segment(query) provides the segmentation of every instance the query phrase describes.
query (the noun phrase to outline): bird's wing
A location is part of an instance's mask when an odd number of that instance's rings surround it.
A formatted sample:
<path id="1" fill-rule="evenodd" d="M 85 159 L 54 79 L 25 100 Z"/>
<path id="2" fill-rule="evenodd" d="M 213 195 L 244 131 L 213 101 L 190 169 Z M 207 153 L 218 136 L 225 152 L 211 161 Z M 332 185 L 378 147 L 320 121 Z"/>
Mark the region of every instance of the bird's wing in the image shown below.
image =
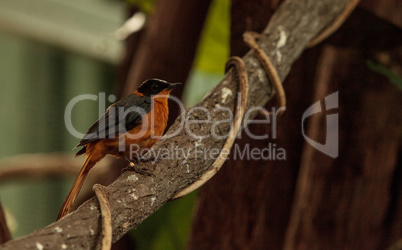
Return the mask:
<path id="1" fill-rule="evenodd" d="M 118 134 L 123 133 L 130 130 L 138 125 L 142 122 L 142 117 L 151 111 L 151 98 L 137 95 L 133 93 L 110 106 L 104 114 L 90 127 L 86 133 L 83 138 L 77 146 L 83 146 L 91 142 L 94 142 L 100 139 L 109 138 L 116 138 Z"/>

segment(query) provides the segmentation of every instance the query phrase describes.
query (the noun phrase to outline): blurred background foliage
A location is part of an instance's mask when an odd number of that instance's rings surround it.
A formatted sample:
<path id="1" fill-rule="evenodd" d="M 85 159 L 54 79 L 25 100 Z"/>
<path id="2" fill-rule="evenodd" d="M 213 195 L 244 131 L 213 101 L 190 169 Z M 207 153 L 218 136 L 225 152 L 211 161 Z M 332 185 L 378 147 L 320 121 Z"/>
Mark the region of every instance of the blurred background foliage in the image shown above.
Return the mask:
<path id="1" fill-rule="evenodd" d="M 65 107 L 72 98 L 82 94 L 113 93 L 117 66 L 122 57 L 124 43 L 115 38 L 114 33 L 125 22 L 128 4 L 135 5 L 148 14 L 152 13 L 155 0 L 112 1 L 108 0 L 67 1 L 57 0 L 1 0 L 0 6 L 0 112 L 2 129 L 0 129 L 0 158 L 28 153 L 63 152 L 73 155 L 72 149 L 80 139 L 70 135 L 65 126 L 64 119 Z M 72 183 L 74 178 L 54 178 L 45 180 L 14 180 L 0 183 L 0 198 L 6 211 L 8 223 L 14 237 L 22 236 L 45 226 L 54 221 Z M 229 54 L 229 0 L 215 0 L 212 4 L 206 21 L 194 65 L 185 89 L 183 99 L 187 106 L 197 103 L 212 86 L 204 83 L 217 84 L 223 75 L 225 62 Z M 167 204 L 132 233 L 139 249 L 181 249 L 185 247 L 190 226 L 195 193 L 187 197 Z M 98 103 L 88 100 L 79 102 L 72 111 L 72 122 L 77 131 L 84 132 L 98 117 Z"/>

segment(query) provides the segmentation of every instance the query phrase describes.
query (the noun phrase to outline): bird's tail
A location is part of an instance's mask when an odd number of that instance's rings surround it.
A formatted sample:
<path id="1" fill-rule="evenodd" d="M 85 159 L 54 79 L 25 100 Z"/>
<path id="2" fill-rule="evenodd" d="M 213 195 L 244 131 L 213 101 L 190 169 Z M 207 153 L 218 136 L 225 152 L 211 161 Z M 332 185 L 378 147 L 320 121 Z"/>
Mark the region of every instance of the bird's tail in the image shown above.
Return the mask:
<path id="1" fill-rule="evenodd" d="M 93 154 L 90 154 L 87 158 L 76 179 L 74 182 L 72 187 L 59 213 L 57 220 L 61 219 L 63 217 L 68 214 L 75 200 L 79 193 L 84 182 L 87 177 L 90 170 L 101 158 L 100 159 L 97 157 L 93 157 Z M 98 159 L 93 159 L 96 158 Z"/>

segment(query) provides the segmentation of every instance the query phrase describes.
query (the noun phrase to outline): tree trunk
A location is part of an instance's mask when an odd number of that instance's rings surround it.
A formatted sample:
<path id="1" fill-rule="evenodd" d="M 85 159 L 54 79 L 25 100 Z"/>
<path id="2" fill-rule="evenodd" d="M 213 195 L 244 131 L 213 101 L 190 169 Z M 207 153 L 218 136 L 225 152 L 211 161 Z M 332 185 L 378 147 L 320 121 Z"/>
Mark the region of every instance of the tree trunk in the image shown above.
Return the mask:
<path id="1" fill-rule="evenodd" d="M 350 49 L 343 49 L 324 45 L 307 51 L 293 67 L 284 84 L 288 101 L 286 114 L 278 122 L 279 131 L 276 139 L 257 141 L 246 138 L 236 142 L 241 149 L 248 145 L 261 148 L 274 143 L 287 151 L 287 161 L 228 160 L 219 174 L 202 188 L 199 195 L 189 243 L 189 249 L 240 249 L 375 249 L 388 247 L 402 235 L 401 164 L 397 165 L 398 141 L 402 119 L 399 111 L 401 107 L 401 92 L 385 78 L 369 70 L 367 66 L 367 59 L 375 60 L 374 53 L 383 50 L 382 57 L 398 57 L 396 52 L 383 51 L 401 45 L 401 33 L 394 27 L 362 10 L 358 10 L 335 35 L 331 37 L 329 43 Z M 334 160 L 313 148 L 304 139 L 301 133 L 302 116 L 308 107 L 335 91 L 339 91 L 339 110 L 340 128 L 339 157 Z M 247 5 L 254 6 L 252 2 L 237 3 L 232 1 L 232 32 L 238 39 L 232 39 L 232 54 L 236 55 L 245 48 L 239 41 L 240 34 L 253 22 Z M 325 111 L 308 119 L 308 136 L 324 144 L 326 134 Z M 271 130 L 265 124 L 251 128 L 254 134 L 261 134 Z M 240 15 L 250 16 L 245 18 Z"/>
<path id="2" fill-rule="evenodd" d="M 317 79 L 316 95 L 315 100 L 321 100 L 329 94 L 337 90 L 339 91 L 339 117 L 340 121 L 339 134 L 339 157 L 334 160 L 317 153 L 307 142 L 303 150 L 301 168 L 290 222 L 287 233 L 285 249 L 300 249 L 321 248 L 330 246 L 334 249 L 382 249 L 390 247 L 402 235 L 401 164 L 397 164 L 400 132 L 402 117 L 399 111 L 401 107 L 401 92 L 385 77 L 373 72 L 367 64 L 372 60 L 387 66 L 397 72 L 401 72 L 400 64 L 402 59 L 402 35 L 399 29 L 361 9 L 357 9 L 354 14 L 337 33 L 327 42 L 346 47 L 348 42 L 351 48 L 340 48 L 327 46 L 321 56 Z M 325 112 L 311 118 L 309 136 L 321 142 L 325 142 Z M 382 38 L 376 40 L 373 34 Z M 358 30 L 358 25 L 365 25 Z"/>
<path id="3" fill-rule="evenodd" d="M 360 51 L 327 47 L 321 56 L 317 79 L 316 95 L 315 100 L 321 100 L 334 91 L 339 91 L 339 135 L 339 158 L 333 159 L 318 152 L 310 144 L 305 143 L 303 150 L 296 193 L 290 223 L 287 231 L 285 249 L 375 249 L 388 247 L 398 238 L 384 239 L 383 234 L 391 229 L 394 224 L 400 225 L 401 221 L 389 221 L 389 216 L 393 217 L 398 214 L 389 214 L 391 207 L 396 206 L 391 202 L 396 193 L 391 188 L 396 168 L 401 121 L 400 108 L 401 93 L 385 78 L 369 70 L 365 62 L 369 57 Z M 310 119 L 308 136 L 316 141 L 325 142 L 326 130 L 325 116 L 327 112 L 323 112 Z"/>

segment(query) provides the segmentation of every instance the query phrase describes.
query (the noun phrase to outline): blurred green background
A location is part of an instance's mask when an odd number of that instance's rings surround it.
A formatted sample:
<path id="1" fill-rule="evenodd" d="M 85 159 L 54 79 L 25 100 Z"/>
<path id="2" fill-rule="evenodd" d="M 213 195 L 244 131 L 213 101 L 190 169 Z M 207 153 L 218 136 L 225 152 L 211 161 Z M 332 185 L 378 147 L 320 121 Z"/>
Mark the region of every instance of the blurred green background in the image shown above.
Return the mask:
<path id="1" fill-rule="evenodd" d="M 72 0 L 68 1 L 56 0 L 1 0 L 0 5 L 0 111 L 1 122 L 0 137 L 0 159 L 21 154 L 32 153 L 64 152 L 73 155 L 72 149 L 80 139 L 69 134 L 64 123 L 64 111 L 67 104 L 74 97 L 83 94 L 113 93 L 117 67 L 124 52 L 124 43 L 115 38 L 115 32 L 125 22 L 128 4 L 136 4 L 147 13 L 152 13 L 154 2 L 145 0 L 128 2 L 107 0 Z M 54 221 L 73 181 L 73 178 L 54 178 L 45 180 L 22 179 L 0 183 L 0 198 L 6 211 L 7 221 L 14 237 L 25 235 Z M 212 86 L 207 84 L 217 84 L 223 75 L 224 65 L 229 53 L 229 0 L 215 0 L 212 4 L 207 18 L 194 65 L 185 89 L 183 100 L 187 107 L 199 101 Z M 191 222 L 191 216 L 196 194 L 192 194 L 187 197 L 167 204 L 148 219 L 136 230 L 131 233 L 140 249 L 183 249 L 186 244 Z M 89 100 L 80 102 L 73 110 L 73 126 L 82 133 L 98 118 L 98 103 Z"/>

